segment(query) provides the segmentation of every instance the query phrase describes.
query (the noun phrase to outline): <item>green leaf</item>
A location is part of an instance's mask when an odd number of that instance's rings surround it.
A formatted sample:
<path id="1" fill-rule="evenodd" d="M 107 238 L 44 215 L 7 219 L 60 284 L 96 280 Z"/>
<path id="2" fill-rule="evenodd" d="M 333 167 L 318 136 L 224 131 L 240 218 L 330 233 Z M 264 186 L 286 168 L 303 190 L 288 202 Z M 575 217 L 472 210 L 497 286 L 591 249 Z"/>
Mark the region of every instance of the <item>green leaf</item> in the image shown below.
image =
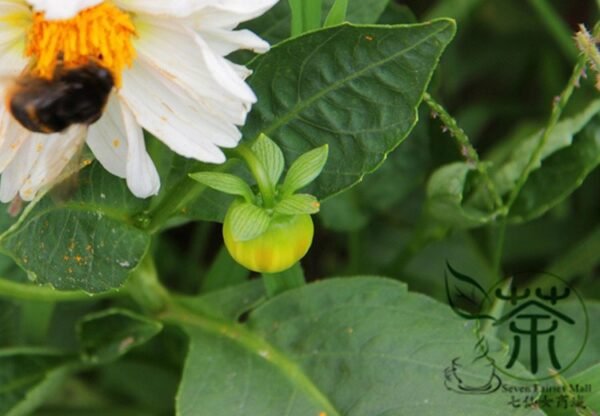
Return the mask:
<path id="1" fill-rule="evenodd" d="M 177 302 L 190 310 L 219 319 L 232 321 L 236 321 L 242 314 L 250 309 L 265 298 L 265 289 L 262 280 L 255 279 L 247 282 L 198 296 L 181 296 L 177 298 Z"/>
<path id="2" fill-rule="evenodd" d="M 435 171 L 429 181 L 427 188 L 427 200 L 429 213 L 438 221 L 444 224 L 460 228 L 468 228 L 480 226 L 488 223 L 497 217 L 498 213 L 489 208 L 488 210 L 474 205 L 465 204 L 465 196 L 474 185 L 473 184 L 477 179 L 481 180 L 480 173 L 471 165 L 460 161 L 444 166 Z"/>
<path id="3" fill-rule="evenodd" d="M 63 380 L 65 375 L 67 359 L 55 353 L 43 350 L 27 349 L 17 349 L 0 351 L 0 414 L 7 416 L 28 416 L 51 395 L 53 394 Z"/>
<path id="4" fill-rule="evenodd" d="M 348 0 L 335 0 L 335 1 L 329 12 L 324 23 L 324 27 L 334 26 L 342 23 L 346 20 L 346 16 L 348 5 Z"/>
<path id="5" fill-rule="evenodd" d="M 263 274 L 262 279 L 267 295 L 270 298 L 278 295 L 286 291 L 307 285 L 303 269 L 299 261 L 290 268 L 281 272 L 270 274 Z"/>
<path id="6" fill-rule="evenodd" d="M 585 302 L 589 324 L 587 341 L 581 353 L 571 367 L 565 370 L 560 374 L 568 379 L 590 367 L 598 363 L 598 358 L 600 355 L 600 302 L 589 300 Z M 565 325 L 554 332 L 555 338 L 555 348 L 559 355 L 559 361 L 568 358 L 563 356 L 579 351 L 584 340 L 585 332 L 581 330 L 580 320 L 582 315 L 581 304 L 575 301 L 565 301 L 566 303 L 560 305 L 560 311 L 578 322 L 574 325 Z M 506 326 L 502 326 L 499 335 L 500 338 L 507 341 L 511 340 L 514 334 L 509 331 Z M 520 356 L 519 361 L 528 367 L 530 366 L 529 354 L 524 353 Z M 548 346 L 548 343 L 540 344 L 540 351 Z M 547 354 L 547 350 L 539 354 Z M 544 374 L 540 372 L 543 377 L 549 374 Z M 561 363 L 566 366 L 569 363 Z"/>
<path id="7" fill-rule="evenodd" d="M 592 392 L 580 393 L 573 392 L 573 396 L 577 399 L 580 398 L 584 401 L 587 411 L 592 411 L 596 413 L 588 413 L 588 415 L 597 415 L 600 411 L 600 393 L 599 389 L 600 383 L 600 362 L 584 371 L 567 379 L 569 384 L 575 386 L 592 386 Z M 555 408 L 546 408 L 544 409 L 549 416 L 571 416 L 573 409 L 559 409 Z M 582 415 L 586 415 L 586 413 L 581 413 Z"/>
<path id="8" fill-rule="evenodd" d="M 193 179 L 215 190 L 231 195 L 235 195 L 243 197 L 248 202 L 253 202 L 254 198 L 254 194 L 248 184 L 243 179 L 231 174 L 215 172 L 199 172 L 188 175 Z"/>
<path id="9" fill-rule="evenodd" d="M 329 144 L 329 163 L 310 190 L 321 200 L 346 189 L 360 181 L 364 175 L 377 169 L 385 159 L 387 154 L 404 140 L 417 121 L 417 109 L 442 52 L 455 34 L 454 21 L 438 20 L 423 24 L 379 27 L 344 25 L 307 34 L 276 46 L 268 53 L 253 61 L 250 83 L 260 101 L 255 105 L 243 130 L 245 137 L 258 137 L 262 131 L 281 146 L 287 160 L 293 160 L 313 148 Z"/>
<path id="10" fill-rule="evenodd" d="M 81 320 L 78 325 L 78 333 L 82 350 L 83 360 L 95 364 L 114 361 L 132 349 L 147 342 L 162 330 L 162 324 L 127 310 L 119 309 L 110 309 L 88 315 Z"/>
<path id="11" fill-rule="evenodd" d="M 251 240 L 261 235 L 268 229 L 271 218 L 265 210 L 250 203 L 241 203 L 234 207 L 228 215 L 231 215 L 231 228 L 234 239 L 238 241 L 246 241 Z"/>
<path id="12" fill-rule="evenodd" d="M 283 154 L 278 145 L 265 135 L 261 134 L 251 147 L 256 156 L 267 171 L 267 174 L 273 186 L 277 185 L 285 167 L 285 162 Z"/>
<path id="13" fill-rule="evenodd" d="M 292 24 L 291 33 L 293 37 L 303 33 L 320 27 L 321 19 L 321 14 L 322 0 L 288 0 L 292 11 Z"/>
<path id="14" fill-rule="evenodd" d="M 314 196 L 307 194 L 294 194 L 286 197 L 275 206 L 275 212 L 285 215 L 316 214 L 315 213 L 319 212 L 320 205 L 318 201 Z"/>
<path id="15" fill-rule="evenodd" d="M 322 171 L 327 162 L 328 152 L 328 145 L 323 145 L 304 154 L 297 158 L 291 166 L 287 173 L 283 184 L 280 191 L 284 194 L 290 195 L 309 184 L 317 178 Z"/>
<path id="16" fill-rule="evenodd" d="M 509 217 L 513 222 L 524 222 L 529 221 L 542 215 L 565 199 L 580 187 L 589 174 L 600 165 L 600 118 L 596 117 L 578 134 L 572 140 L 572 144 L 553 153 L 544 160 L 540 168 L 531 174 L 511 210 Z"/>
<path id="17" fill-rule="evenodd" d="M 190 339 L 190 347 L 178 395 L 177 409 L 179 416 L 227 415 L 300 416 L 325 414 L 329 416 L 399 415 L 414 414 L 416 405 L 420 416 L 431 416 L 449 413 L 472 416 L 543 415 L 539 411 L 528 409 L 511 409 L 503 393 L 467 396 L 448 390 L 444 384 L 444 372 L 458 356 L 466 366 L 473 357 L 476 340 L 470 323 L 456 317 L 448 307 L 421 295 L 408 293 L 405 286 L 389 279 L 365 278 L 330 279 L 289 291 L 268 301 L 251 313 L 244 325 L 225 323 L 191 315 L 184 312 L 170 318 L 182 324 Z M 464 372 L 474 383 L 486 383 L 491 370 L 485 359 L 473 372 L 471 367 Z"/>
<path id="18" fill-rule="evenodd" d="M 500 194 L 504 194 L 511 191 L 525 169 L 530 159 L 542 136 L 542 131 L 539 131 L 534 134 L 520 141 L 518 145 L 513 148 L 511 154 L 499 164 L 497 169 L 493 173 L 493 177 Z M 559 123 L 557 125 L 551 133 L 549 139 L 542 150 L 540 163 L 534 168 L 537 170 L 543 167 L 544 160 L 560 150 L 567 148 L 574 144 L 574 136 L 582 130 L 593 118 L 600 110 L 600 99 L 592 102 L 582 111 L 578 114 Z"/>
<path id="19" fill-rule="evenodd" d="M 148 202 L 132 196 L 124 180 L 119 179 L 108 173 L 99 164 L 95 163 L 80 173 L 79 186 L 65 202 L 49 196 L 31 204 L 12 227 L 0 236 L 0 248 L 14 259 L 19 266 L 26 271 L 30 280 L 37 285 L 48 285 L 60 290 L 82 290 L 89 293 L 106 292 L 120 287 L 145 253 L 149 246 L 151 236 L 134 225 L 134 217 L 148 207 Z"/>
<path id="20" fill-rule="evenodd" d="M 259 35 L 273 45 L 278 43 L 288 38 L 291 32 L 291 11 L 289 2 L 285 0 L 280 0 L 277 4 L 266 13 L 260 17 L 243 25 L 243 27 L 251 30 Z M 385 8 L 389 0 L 348 0 L 347 21 L 358 24 L 369 24 L 376 23 L 379 17 Z M 333 6 L 335 0 L 324 0 L 322 3 L 322 15 L 326 16 Z"/>
<path id="21" fill-rule="evenodd" d="M 520 193 L 509 215 L 509 220 L 516 223 L 528 221 L 540 216 L 569 196 L 600 163 L 600 121 L 594 121 L 594 117 L 600 110 L 600 101 L 594 101 L 576 116 L 562 121 L 555 127 L 541 153 L 541 161 L 532 172 Z M 493 207 L 488 186 L 483 180 L 481 174 L 472 166 L 466 163 L 456 162 L 441 167 L 431 176 L 428 186 L 428 199 L 430 211 L 435 218 L 446 224 L 461 228 L 468 228 L 482 226 L 496 219 L 501 211 Z M 541 137 L 541 131 L 519 142 L 505 159 L 496 161 L 497 168 L 491 172 L 493 184 L 501 196 L 506 199 L 524 171 Z"/>
<path id="22" fill-rule="evenodd" d="M 63 206 L 39 211 L 15 230 L 1 237 L 0 243 L 13 257 L 18 264 L 27 271 L 31 280 L 40 285 L 50 285 L 59 290 L 81 290 L 91 293 L 105 292 L 121 286 L 130 272 L 143 256 L 149 245 L 149 236 L 140 230 L 124 223 L 101 212 L 86 211 Z"/>

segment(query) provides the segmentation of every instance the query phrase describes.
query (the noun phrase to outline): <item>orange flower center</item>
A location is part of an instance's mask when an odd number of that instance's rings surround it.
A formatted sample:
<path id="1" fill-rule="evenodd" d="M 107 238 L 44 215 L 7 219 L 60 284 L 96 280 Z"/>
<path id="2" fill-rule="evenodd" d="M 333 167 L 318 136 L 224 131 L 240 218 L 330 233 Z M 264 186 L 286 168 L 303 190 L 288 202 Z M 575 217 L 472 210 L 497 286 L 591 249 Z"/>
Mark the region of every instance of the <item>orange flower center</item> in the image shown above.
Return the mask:
<path id="1" fill-rule="evenodd" d="M 121 86 L 122 72 L 126 67 L 130 67 L 135 57 L 135 50 L 132 42 L 136 32 L 130 16 L 110 3 L 104 2 L 96 6 L 82 11 L 72 19 L 47 21 L 43 13 L 36 13 L 28 33 L 25 56 L 33 58 L 32 71 L 34 75 L 49 79 L 53 77 L 56 67 L 60 64 L 66 68 L 75 68 L 93 61 L 112 72 L 117 87 Z"/>

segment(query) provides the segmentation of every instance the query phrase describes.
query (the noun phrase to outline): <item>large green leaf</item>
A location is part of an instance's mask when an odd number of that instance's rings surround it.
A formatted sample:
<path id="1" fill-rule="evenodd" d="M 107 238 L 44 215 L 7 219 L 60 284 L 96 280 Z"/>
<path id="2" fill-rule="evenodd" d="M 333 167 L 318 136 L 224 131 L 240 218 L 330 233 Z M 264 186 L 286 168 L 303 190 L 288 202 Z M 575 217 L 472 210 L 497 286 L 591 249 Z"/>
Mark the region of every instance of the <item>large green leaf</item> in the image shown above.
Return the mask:
<path id="1" fill-rule="evenodd" d="M 467 396 L 449 390 L 444 384 L 444 372 L 458 356 L 466 365 L 473 357 L 476 338 L 473 333 L 473 324 L 456 317 L 448 307 L 422 295 L 408 293 L 405 286 L 394 281 L 377 278 L 332 279 L 289 291 L 268 301 L 252 313 L 244 325 L 229 324 L 181 311 L 171 317 L 182 325 L 190 337 L 190 348 L 178 397 L 178 414 L 182 416 L 223 415 L 299 416 L 376 415 L 397 416 L 417 413 L 424 416 L 451 413 L 471 416 L 516 415 L 542 415 L 538 411 L 527 409 L 510 409 L 502 393 Z M 467 370 L 461 376 L 481 384 L 489 378 L 490 370 L 487 364 L 477 371 Z"/>
<path id="2" fill-rule="evenodd" d="M 15 260 L 17 264 L 27 272 L 30 280 L 39 285 L 48 285 L 60 290 L 81 290 L 91 293 L 103 292 L 120 287 L 147 250 L 150 239 L 149 235 L 136 227 L 132 217 L 146 207 L 148 203 L 132 196 L 124 182 L 107 173 L 97 163 L 81 172 L 78 190 L 66 201 L 59 201 L 51 196 L 46 197 L 25 211 L 17 223 L 0 236 L 0 247 Z"/>
<path id="3" fill-rule="evenodd" d="M 454 35 L 455 26 L 452 20 L 437 20 L 430 23 L 381 27 L 345 25 L 312 33 L 283 43 L 254 61 L 251 68 L 255 71 L 250 83 L 260 99 L 253 109 L 243 130 L 246 138 L 255 139 L 262 131 L 279 144 L 289 162 L 309 150 L 326 144 L 330 145 L 328 162 L 311 190 L 321 199 L 346 189 L 380 166 L 388 154 L 404 140 L 417 121 L 417 109 L 442 52 Z"/>
<path id="4" fill-rule="evenodd" d="M 6 350 L 0 351 L 0 414 L 7 416 L 27 416 L 49 396 L 63 379 L 65 367 L 65 358 L 50 352 L 24 349 L 17 350 Z"/>

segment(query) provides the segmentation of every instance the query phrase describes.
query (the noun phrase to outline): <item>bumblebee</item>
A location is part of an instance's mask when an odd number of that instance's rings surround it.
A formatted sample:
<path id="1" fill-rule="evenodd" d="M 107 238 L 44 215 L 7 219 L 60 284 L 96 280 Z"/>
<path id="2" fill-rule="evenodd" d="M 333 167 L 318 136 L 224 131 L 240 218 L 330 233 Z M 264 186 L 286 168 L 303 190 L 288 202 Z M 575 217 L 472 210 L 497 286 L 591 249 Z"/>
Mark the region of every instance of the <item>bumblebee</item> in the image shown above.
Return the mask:
<path id="1" fill-rule="evenodd" d="M 46 79 L 26 74 L 17 79 L 14 87 L 9 93 L 7 99 L 7 106 L 14 118 L 25 128 L 34 132 L 50 134 L 60 132 L 75 124 L 91 125 L 101 117 L 110 93 L 114 86 L 114 78 L 110 71 L 93 62 L 79 67 L 66 69 L 58 66 L 52 79 Z"/>

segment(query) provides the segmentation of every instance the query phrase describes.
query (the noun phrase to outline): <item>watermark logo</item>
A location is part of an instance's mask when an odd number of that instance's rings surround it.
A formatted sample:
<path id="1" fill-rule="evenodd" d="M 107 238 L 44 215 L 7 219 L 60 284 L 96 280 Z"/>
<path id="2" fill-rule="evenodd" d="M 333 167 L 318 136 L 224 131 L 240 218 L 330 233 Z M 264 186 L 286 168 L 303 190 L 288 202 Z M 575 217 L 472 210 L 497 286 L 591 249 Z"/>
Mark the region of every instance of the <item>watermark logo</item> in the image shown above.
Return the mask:
<path id="1" fill-rule="evenodd" d="M 522 273 L 505 279 L 487 290 L 475 279 L 460 272 L 448 264 L 445 275 L 447 299 L 454 312 L 464 319 L 477 321 L 478 342 L 476 348 L 481 352 L 476 360 L 484 358 L 495 368 L 490 380 L 495 380 L 496 371 L 513 378 L 530 381 L 538 381 L 551 378 L 565 371 L 574 364 L 584 348 L 587 340 L 589 322 L 584 302 L 578 293 L 560 278 L 548 273 Z M 459 364 L 456 358 L 445 375 L 448 384 L 462 391 L 492 392 L 489 386 L 469 386 L 451 379 L 452 368 Z M 499 338 L 508 349 L 508 354 L 495 354 L 493 360 L 489 353 L 490 345 L 498 344 Z"/>

